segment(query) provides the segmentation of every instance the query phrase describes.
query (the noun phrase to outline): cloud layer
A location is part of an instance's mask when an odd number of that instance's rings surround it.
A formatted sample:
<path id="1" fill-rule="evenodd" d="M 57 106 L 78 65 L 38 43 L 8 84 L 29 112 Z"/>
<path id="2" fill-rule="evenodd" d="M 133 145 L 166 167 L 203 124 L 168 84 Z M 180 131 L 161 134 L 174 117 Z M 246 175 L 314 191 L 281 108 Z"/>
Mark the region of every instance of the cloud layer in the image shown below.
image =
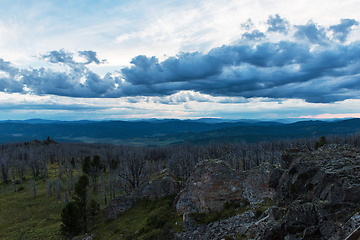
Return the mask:
<path id="1" fill-rule="evenodd" d="M 282 98 L 292 98 L 303 99 L 308 102 L 333 102 L 359 98 L 360 94 L 360 41 L 347 42 L 348 38 L 352 31 L 358 27 L 359 23 L 353 19 L 341 19 L 339 24 L 331 26 L 327 28 L 311 21 L 303 25 L 291 25 L 288 20 L 277 15 L 269 17 L 266 23 L 267 30 L 263 32 L 255 28 L 251 19 L 240 26 L 248 31 L 240 35 L 237 43 L 214 48 L 207 53 L 197 52 L 181 52 L 162 61 L 153 56 L 138 55 L 131 60 L 131 66 L 119 69 L 118 74 L 108 73 L 102 77 L 91 70 L 89 66 L 106 63 L 106 60 L 100 60 L 95 51 L 78 51 L 77 56 L 82 60 L 75 60 L 74 54 L 63 49 L 40 55 L 41 59 L 55 65 L 62 66 L 63 71 L 52 68 L 35 68 L 23 69 L 15 67 L 9 62 L 0 58 L 0 91 L 11 93 L 17 92 L 27 94 L 43 95 L 48 94 L 62 96 L 89 98 L 113 98 L 133 96 L 158 96 L 162 97 L 189 90 L 199 93 L 214 96 L 249 98 L 260 97 L 277 99 Z M 171 103 L 171 99 L 163 98 L 163 102 Z M 275 41 L 271 39 L 274 35 L 278 36 Z"/>

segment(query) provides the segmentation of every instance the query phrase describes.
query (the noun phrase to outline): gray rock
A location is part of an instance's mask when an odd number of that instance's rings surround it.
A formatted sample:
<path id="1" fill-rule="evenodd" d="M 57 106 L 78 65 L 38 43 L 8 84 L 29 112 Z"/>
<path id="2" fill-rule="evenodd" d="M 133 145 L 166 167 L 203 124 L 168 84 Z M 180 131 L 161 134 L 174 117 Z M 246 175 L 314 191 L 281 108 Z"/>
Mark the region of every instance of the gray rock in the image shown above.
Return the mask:
<path id="1" fill-rule="evenodd" d="M 304 230 L 308 227 L 316 225 L 318 221 L 317 219 L 317 215 L 313 204 L 311 203 L 306 203 L 301 205 L 297 206 L 296 205 L 291 207 L 284 217 L 283 221 L 285 231 L 291 234 L 296 234 L 297 232 L 301 232 Z"/>
<path id="2" fill-rule="evenodd" d="M 238 202 L 245 199 L 251 203 L 259 203 L 263 198 L 268 197 L 272 198 L 273 190 L 268 187 L 268 183 L 271 175 L 272 168 L 265 164 L 257 170 L 245 172 L 239 172 L 229 167 L 229 165 L 225 161 L 214 160 L 205 160 L 196 165 L 194 171 L 190 176 L 186 184 L 186 186 L 179 194 L 175 200 L 177 213 L 221 211 L 225 202 Z"/>

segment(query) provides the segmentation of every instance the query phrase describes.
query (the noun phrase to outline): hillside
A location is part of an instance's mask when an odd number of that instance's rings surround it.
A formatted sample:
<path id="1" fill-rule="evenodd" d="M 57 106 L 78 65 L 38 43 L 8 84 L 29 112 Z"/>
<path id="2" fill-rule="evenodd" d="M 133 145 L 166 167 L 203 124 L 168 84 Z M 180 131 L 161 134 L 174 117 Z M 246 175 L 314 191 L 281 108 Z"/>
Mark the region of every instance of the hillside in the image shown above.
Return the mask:
<path id="1" fill-rule="evenodd" d="M 288 234 L 298 237 L 307 235 L 316 239 L 319 234 L 327 237 L 339 230 L 341 226 L 349 226 L 348 222 L 359 208 L 358 200 L 360 199 L 358 173 L 360 161 L 360 134 L 354 134 L 349 136 L 333 137 L 317 139 L 312 138 L 301 141 L 291 139 L 270 142 L 197 145 L 188 144 L 155 148 L 124 146 L 108 144 L 58 143 L 49 138 L 43 142 L 34 140 L 26 143 L 9 143 L 0 145 L 0 164 L 1 168 L 0 193 L 0 233 L 1 239 L 61 239 L 62 210 L 79 200 L 78 189 L 85 189 L 88 194 L 88 210 L 85 214 L 89 217 L 88 233 L 94 237 L 88 239 L 197 239 L 197 232 L 209 239 L 250 239 L 271 234 L 274 238 L 259 238 L 263 239 L 281 239 Z M 76 186 L 85 173 L 91 181 L 82 188 Z M 321 223 L 324 218 L 318 214 L 328 214 L 334 221 Z M 335 219 L 338 208 L 342 211 L 341 218 Z M 81 230 L 75 234 L 82 234 L 86 229 L 80 224 Z M 322 211 L 318 213 L 313 211 L 313 206 Z M 342 124 L 347 126 L 351 125 L 351 121 Z M 260 220 L 267 225 L 257 224 Z M 299 218 L 293 218 L 296 213 Z"/>
<path id="2" fill-rule="evenodd" d="M 0 122 L 0 143 L 13 142 L 21 142 L 30 141 L 34 139 L 43 140 L 49 136 L 57 142 L 81 142 L 92 143 L 96 142 L 107 143 L 111 143 L 121 145 L 130 145 L 151 146 L 187 143 L 200 144 L 205 144 L 215 142 L 239 142 L 244 141 L 249 142 L 266 141 L 270 141 L 274 139 L 315 137 L 333 135 L 351 134 L 360 131 L 360 119 L 352 119 L 332 122 L 316 121 L 304 121 L 288 124 L 276 122 L 259 121 L 215 122 L 205 119 L 202 121 L 169 119 L 165 120 L 131 121 L 75 121 L 71 122 L 51 121 L 37 119 L 25 121 L 6 121 Z"/>
<path id="3" fill-rule="evenodd" d="M 199 133 L 190 133 L 180 134 L 175 137 L 181 139 L 185 142 L 196 144 L 198 143 L 205 144 L 217 142 L 227 143 L 234 142 L 239 142 L 243 141 L 247 142 L 268 141 L 276 139 L 285 139 L 304 138 L 324 136 L 350 134 L 355 133 L 360 131 L 360 119 L 352 119 L 335 122 L 308 121 L 292 123 L 292 124 L 273 125 L 267 126 L 240 126 Z"/>

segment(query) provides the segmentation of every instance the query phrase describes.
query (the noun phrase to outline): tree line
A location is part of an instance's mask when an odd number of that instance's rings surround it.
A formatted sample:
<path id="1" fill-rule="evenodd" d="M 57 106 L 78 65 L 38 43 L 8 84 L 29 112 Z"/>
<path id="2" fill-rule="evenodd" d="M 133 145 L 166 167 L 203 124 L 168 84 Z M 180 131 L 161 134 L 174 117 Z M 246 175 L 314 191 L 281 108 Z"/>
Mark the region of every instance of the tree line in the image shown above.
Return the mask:
<path id="1" fill-rule="evenodd" d="M 36 143 L 8 143 L 0 145 L 0 165 L 2 178 L 5 183 L 23 178 L 25 172 L 30 172 L 33 177 L 40 178 L 46 181 L 48 177 L 48 164 L 58 163 L 58 176 L 61 180 L 62 175 L 70 176 L 74 170 L 80 171 L 84 170 L 91 177 L 94 186 L 101 177 L 101 172 L 111 173 L 113 180 L 119 182 L 123 191 L 130 191 L 139 186 L 151 176 L 164 168 L 169 168 L 177 178 L 187 179 L 197 163 L 205 159 L 220 159 L 228 162 L 231 167 L 237 170 L 249 170 L 259 165 L 263 162 L 277 164 L 284 149 L 302 146 L 310 149 L 314 147 L 319 138 L 290 139 L 283 139 L 264 142 L 250 143 L 243 142 L 230 144 L 217 143 L 205 145 L 197 145 L 189 144 L 159 147 L 143 147 L 121 146 L 109 144 L 66 143 L 43 145 Z M 355 146 L 360 146 L 360 133 L 347 136 L 326 136 L 327 143 L 349 144 Z M 84 162 L 87 167 L 82 169 Z M 93 161 L 89 158 L 96 156 Z"/>

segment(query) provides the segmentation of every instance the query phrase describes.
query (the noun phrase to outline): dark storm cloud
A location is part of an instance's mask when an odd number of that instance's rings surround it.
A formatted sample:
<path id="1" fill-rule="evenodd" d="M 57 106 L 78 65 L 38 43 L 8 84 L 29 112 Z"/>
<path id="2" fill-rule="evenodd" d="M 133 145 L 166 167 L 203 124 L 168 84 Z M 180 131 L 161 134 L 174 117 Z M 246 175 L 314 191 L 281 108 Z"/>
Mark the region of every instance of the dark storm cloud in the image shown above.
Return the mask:
<path id="1" fill-rule="evenodd" d="M 295 25 L 296 29 L 297 27 L 297 31 L 294 35 L 296 38 L 301 39 L 306 39 L 310 41 L 311 43 L 320 44 L 325 44 L 327 40 L 326 33 L 324 27 L 320 26 L 317 24 L 311 21 L 310 21 L 305 25 Z"/>
<path id="2" fill-rule="evenodd" d="M 262 40 L 260 39 L 265 38 L 265 34 L 264 33 L 259 31 L 260 30 L 254 30 L 250 33 L 247 32 L 242 35 L 242 39 L 245 39 L 251 41 Z"/>
<path id="3" fill-rule="evenodd" d="M 134 66 L 123 68 L 122 73 L 127 82 L 133 85 L 152 85 L 173 82 L 173 83 L 180 82 L 196 82 L 201 83 L 201 81 L 211 82 L 211 78 L 216 78 L 221 75 L 226 67 L 239 66 L 246 64 L 250 67 L 282 67 L 289 64 L 302 63 L 311 57 L 308 47 L 291 42 L 282 41 L 278 43 L 263 43 L 253 47 L 252 45 L 224 46 L 212 49 L 207 54 L 197 53 L 182 53 L 175 57 L 171 57 L 160 63 L 156 57 L 148 58 L 144 56 L 139 56 L 133 59 Z M 142 59 L 141 64 L 136 63 L 138 58 Z"/>
<path id="4" fill-rule="evenodd" d="M 183 82 L 189 80 L 206 78 L 206 77 L 219 74 L 222 70 L 223 64 L 228 59 L 221 59 L 208 54 L 204 54 L 196 52 L 192 53 L 181 53 L 174 57 L 170 57 L 161 63 L 159 63 L 157 58 L 153 57 L 148 57 L 140 55 L 132 59 L 133 66 L 129 68 L 127 67 L 120 70 L 125 77 L 127 82 L 131 83 L 132 85 L 149 84 L 155 84 L 165 82 Z"/>
<path id="5" fill-rule="evenodd" d="M 145 94 L 149 91 L 158 95 L 168 95 L 183 90 L 192 90 L 216 96 L 236 96 L 249 98 L 254 97 L 283 98 L 300 98 L 310 102 L 330 102 L 342 100 L 349 98 L 356 98 L 360 95 L 350 89 L 359 84 L 360 79 L 356 75 L 360 73 L 359 67 L 360 63 L 360 47 L 358 42 L 348 45 L 334 45 L 328 48 L 312 51 L 309 45 L 286 41 L 282 41 L 278 43 L 264 43 L 253 46 L 248 45 L 234 46 L 224 46 L 213 49 L 206 54 L 196 53 L 186 55 L 182 54 L 177 57 L 170 58 L 160 63 L 156 58 L 147 58 L 146 68 L 135 65 L 130 68 L 122 69 L 123 76 L 127 84 L 131 84 L 131 94 Z M 349 85 L 339 86 L 333 83 L 346 76 L 354 76 L 353 81 L 342 80 Z"/>
<path id="6" fill-rule="evenodd" d="M 92 63 L 98 64 L 102 62 L 93 51 L 78 51 L 79 55 L 85 59 L 86 63 L 74 61 L 73 54 L 63 51 L 53 51 L 41 57 L 53 64 L 58 64 L 70 67 L 67 71 L 58 71 L 43 68 L 19 69 L 14 67 L 11 63 L 0 59 L 0 91 L 7 92 L 20 92 L 40 95 L 49 94 L 74 97 L 99 98 L 135 97 L 127 101 L 134 102 L 142 101 L 139 96 L 157 96 L 154 101 L 166 104 L 177 104 L 189 101 L 215 101 L 198 93 L 207 94 L 211 96 L 229 97 L 225 102 L 247 101 L 247 98 L 259 97 L 273 99 L 299 98 L 311 102 L 331 102 L 360 97 L 360 40 L 349 44 L 331 40 L 326 37 L 327 29 L 311 21 L 304 25 L 296 25 L 295 37 L 305 41 L 287 41 L 269 42 L 260 32 L 252 31 L 253 37 L 245 37 L 241 40 L 241 44 L 223 46 L 211 49 L 208 53 L 194 52 L 182 52 L 161 62 L 158 58 L 141 55 L 132 58 L 130 67 L 125 67 L 119 70 L 120 76 L 115 76 L 109 73 L 104 76 L 100 76 L 89 69 L 86 65 Z M 336 33 L 348 35 L 357 22 L 341 20 L 341 24 L 332 26 L 327 30 Z M 287 23 L 277 15 L 269 18 L 269 31 L 285 32 L 282 27 Z M 260 42 L 250 41 L 257 37 L 262 38 Z M 193 94 L 184 94 L 188 90 Z"/>
<path id="7" fill-rule="evenodd" d="M 341 23 L 336 25 L 332 25 L 329 29 L 333 32 L 335 38 L 336 38 L 341 42 L 345 42 L 349 33 L 350 33 L 351 29 L 351 27 L 360 25 L 359 24 L 359 22 L 354 19 L 341 19 Z"/>
<path id="8" fill-rule="evenodd" d="M 287 34 L 288 30 L 289 22 L 286 20 L 280 17 L 279 14 L 276 14 L 275 17 L 271 16 L 270 15 L 267 21 L 267 25 L 269 26 L 267 30 L 269 32 L 280 32 L 286 34 Z"/>

